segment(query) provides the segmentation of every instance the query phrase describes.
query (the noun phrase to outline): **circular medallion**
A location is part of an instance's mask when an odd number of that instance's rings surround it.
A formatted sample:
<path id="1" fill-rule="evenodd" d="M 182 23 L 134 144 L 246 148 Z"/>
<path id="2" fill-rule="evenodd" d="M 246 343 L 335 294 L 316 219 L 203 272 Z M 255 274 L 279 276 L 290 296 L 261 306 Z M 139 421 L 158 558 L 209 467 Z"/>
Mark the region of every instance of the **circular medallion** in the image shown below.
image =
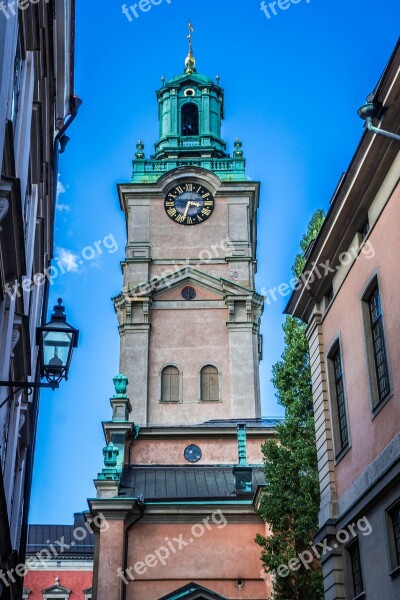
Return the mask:
<path id="1" fill-rule="evenodd" d="M 198 462 L 201 459 L 202 455 L 201 449 L 196 445 L 195 444 L 191 444 L 185 449 L 184 454 L 185 459 L 189 462 L 194 463 Z"/>

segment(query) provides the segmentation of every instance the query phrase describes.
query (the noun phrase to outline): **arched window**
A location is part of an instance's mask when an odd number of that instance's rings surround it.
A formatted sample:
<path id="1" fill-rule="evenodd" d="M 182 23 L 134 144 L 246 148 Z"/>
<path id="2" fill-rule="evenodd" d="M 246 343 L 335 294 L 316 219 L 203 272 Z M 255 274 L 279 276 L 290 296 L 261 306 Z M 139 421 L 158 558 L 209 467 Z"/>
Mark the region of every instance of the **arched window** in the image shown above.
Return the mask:
<path id="1" fill-rule="evenodd" d="M 207 365 L 201 371 L 201 401 L 219 401 L 219 375 L 218 370 L 215 366 Z"/>
<path id="2" fill-rule="evenodd" d="M 180 402 L 180 374 L 178 368 L 174 366 L 168 366 L 163 369 L 161 376 L 161 402 Z"/>
<path id="3" fill-rule="evenodd" d="M 197 105 L 194 103 L 188 103 L 183 105 L 182 110 L 182 136 L 195 136 L 199 135 L 199 111 Z"/>

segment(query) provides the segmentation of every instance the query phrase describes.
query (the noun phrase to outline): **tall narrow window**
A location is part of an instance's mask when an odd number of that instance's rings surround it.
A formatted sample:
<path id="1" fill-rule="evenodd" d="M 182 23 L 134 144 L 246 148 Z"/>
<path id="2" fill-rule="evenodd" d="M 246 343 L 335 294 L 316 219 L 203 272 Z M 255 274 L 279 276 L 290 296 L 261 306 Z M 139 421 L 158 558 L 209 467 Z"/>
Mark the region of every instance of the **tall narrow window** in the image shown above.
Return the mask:
<path id="1" fill-rule="evenodd" d="M 394 550 L 394 563 L 396 567 L 400 566 L 400 504 L 397 504 L 395 508 L 391 510 L 389 515 L 391 522 L 393 534 Z"/>
<path id="2" fill-rule="evenodd" d="M 360 231 L 361 235 L 362 241 L 364 241 L 368 235 L 370 230 L 370 227 L 369 220 L 367 219 Z"/>
<path id="3" fill-rule="evenodd" d="M 18 112 L 19 104 L 19 100 L 21 88 L 21 84 L 23 65 L 22 49 L 21 40 L 18 36 L 16 51 L 14 66 L 14 77 L 12 93 L 11 110 L 11 120 L 15 128 L 16 120 Z"/>
<path id="4" fill-rule="evenodd" d="M 342 362 L 340 348 L 339 346 L 332 358 L 335 387 L 335 392 L 337 407 L 337 415 L 340 444 L 340 451 L 347 447 L 349 442 L 345 394 L 343 377 Z"/>
<path id="5" fill-rule="evenodd" d="M 163 369 L 161 377 L 161 402 L 180 402 L 180 374 L 178 368 L 174 366 L 168 366 Z"/>
<path id="6" fill-rule="evenodd" d="M 389 395 L 390 391 L 389 375 L 387 357 L 383 320 L 380 295 L 378 284 L 375 286 L 368 301 L 369 307 L 371 332 L 376 376 L 378 392 L 378 404 L 384 400 Z"/>
<path id="7" fill-rule="evenodd" d="M 194 103 L 186 103 L 182 108 L 182 136 L 199 136 L 199 113 L 197 105 Z"/>
<path id="8" fill-rule="evenodd" d="M 357 596 L 363 592 L 364 592 L 364 586 L 362 570 L 361 563 L 359 542 L 357 540 L 350 546 L 348 550 L 350 558 L 352 576 L 353 586 L 353 595 Z"/>
<path id="9" fill-rule="evenodd" d="M 219 376 L 217 368 L 210 365 L 206 365 L 201 371 L 201 401 L 219 401 Z"/>

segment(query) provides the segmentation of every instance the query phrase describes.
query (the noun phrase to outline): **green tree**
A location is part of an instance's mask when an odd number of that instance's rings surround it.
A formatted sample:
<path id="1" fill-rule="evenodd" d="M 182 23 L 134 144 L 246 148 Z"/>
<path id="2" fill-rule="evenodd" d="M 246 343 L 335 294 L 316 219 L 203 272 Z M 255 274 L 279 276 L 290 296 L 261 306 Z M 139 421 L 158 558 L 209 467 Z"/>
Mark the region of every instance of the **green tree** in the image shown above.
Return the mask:
<path id="1" fill-rule="evenodd" d="M 257 536 L 257 541 L 262 548 L 262 561 L 265 569 L 274 575 L 274 600 L 323 600 L 322 575 L 318 559 L 312 560 L 310 544 L 318 528 L 319 490 L 309 352 L 305 331 L 305 325 L 295 318 L 288 316 L 283 326 L 285 347 L 281 360 L 273 367 L 273 381 L 278 401 L 285 409 L 285 420 L 277 429 L 276 440 L 267 441 L 263 446 L 266 482 L 266 490 L 261 503 L 260 514 L 269 525 L 272 533 L 270 537 Z M 313 215 L 306 233 L 300 243 L 302 253 L 296 257 L 292 270 L 294 275 L 298 277 L 305 265 L 304 254 L 319 232 L 326 215 L 320 210 Z M 306 566 L 293 560 L 304 552 Z"/>

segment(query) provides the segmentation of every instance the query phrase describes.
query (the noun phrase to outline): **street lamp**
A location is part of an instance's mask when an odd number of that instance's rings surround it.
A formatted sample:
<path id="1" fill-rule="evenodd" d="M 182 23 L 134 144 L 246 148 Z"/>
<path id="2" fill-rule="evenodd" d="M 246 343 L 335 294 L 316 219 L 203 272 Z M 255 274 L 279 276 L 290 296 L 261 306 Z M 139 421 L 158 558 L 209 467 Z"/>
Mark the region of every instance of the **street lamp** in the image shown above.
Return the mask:
<path id="1" fill-rule="evenodd" d="M 71 361 L 74 348 L 76 348 L 78 344 L 79 331 L 66 322 L 65 308 L 62 304 L 62 299 L 58 298 L 58 303 L 54 308 L 54 313 L 52 314 L 50 322 L 36 330 L 36 340 L 39 350 L 39 358 L 40 374 L 41 378 L 46 378 L 48 383 L 39 383 L 12 381 L 0 381 L 0 387 L 13 387 L 18 389 L 0 405 L 0 409 L 17 392 L 25 389 L 31 391 L 36 388 L 50 388 L 54 390 L 58 388 L 62 379 L 67 380 Z"/>
<path id="2" fill-rule="evenodd" d="M 77 348 L 79 332 L 66 322 L 65 308 L 62 304 L 62 299 L 58 298 L 58 303 L 54 308 L 54 313 L 52 314 L 50 322 L 43 327 L 37 329 L 37 344 L 39 348 L 39 352 L 40 370 L 41 376 L 46 378 L 49 383 L 55 383 L 59 384 L 64 377 L 67 381 L 71 361 L 74 348 Z"/>

